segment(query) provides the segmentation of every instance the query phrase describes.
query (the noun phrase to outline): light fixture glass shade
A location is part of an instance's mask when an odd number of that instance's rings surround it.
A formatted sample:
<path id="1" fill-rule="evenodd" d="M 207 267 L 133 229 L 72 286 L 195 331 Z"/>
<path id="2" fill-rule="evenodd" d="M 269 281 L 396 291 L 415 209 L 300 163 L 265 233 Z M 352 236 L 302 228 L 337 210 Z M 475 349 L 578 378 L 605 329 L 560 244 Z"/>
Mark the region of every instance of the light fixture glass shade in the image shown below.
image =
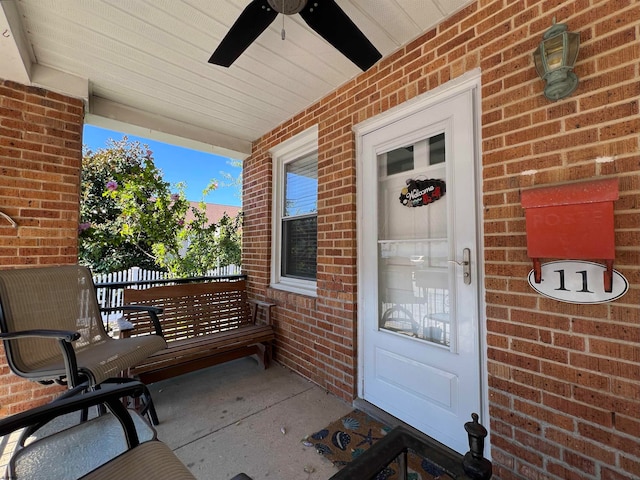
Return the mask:
<path id="1" fill-rule="evenodd" d="M 555 24 L 543 35 L 543 39 L 534 53 L 534 63 L 539 76 L 547 82 L 544 91 L 545 96 L 551 100 L 558 100 L 569 95 L 577 88 L 578 82 L 577 76 L 572 71 L 576 61 L 579 49 L 579 33 L 568 32 L 565 24 Z"/>

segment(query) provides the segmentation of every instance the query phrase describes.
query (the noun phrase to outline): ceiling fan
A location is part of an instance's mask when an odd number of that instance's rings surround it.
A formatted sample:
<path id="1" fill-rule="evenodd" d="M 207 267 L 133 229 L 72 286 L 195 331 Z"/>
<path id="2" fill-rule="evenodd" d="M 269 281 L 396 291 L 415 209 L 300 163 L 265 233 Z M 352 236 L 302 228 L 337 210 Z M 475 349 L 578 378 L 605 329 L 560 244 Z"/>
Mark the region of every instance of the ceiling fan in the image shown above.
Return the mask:
<path id="1" fill-rule="evenodd" d="M 252 0 L 250 4 L 246 7 L 212 55 L 208 62 L 226 67 L 230 66 L 267 27 L 274 21 L 278 14 L 291 15 L 298 13 L 309 26 L 361 69 L 365 71 L 380 59 L 382 55 L 365 36 L 334 0 Z"/>

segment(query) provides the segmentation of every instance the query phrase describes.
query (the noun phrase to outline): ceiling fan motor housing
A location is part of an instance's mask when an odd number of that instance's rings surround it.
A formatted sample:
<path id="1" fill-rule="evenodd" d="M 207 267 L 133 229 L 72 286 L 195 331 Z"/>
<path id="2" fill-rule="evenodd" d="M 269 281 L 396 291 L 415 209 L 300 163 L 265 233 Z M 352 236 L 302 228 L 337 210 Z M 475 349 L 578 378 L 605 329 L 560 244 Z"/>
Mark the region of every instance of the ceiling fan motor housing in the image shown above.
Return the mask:
<path id="1" fill-rule="evenodd" d="M 307 3 L 307 0 L 267 0 L 268 3 L 276 12 L 287 15 L 292 15 L 300 12 L 304 8 Z"/>

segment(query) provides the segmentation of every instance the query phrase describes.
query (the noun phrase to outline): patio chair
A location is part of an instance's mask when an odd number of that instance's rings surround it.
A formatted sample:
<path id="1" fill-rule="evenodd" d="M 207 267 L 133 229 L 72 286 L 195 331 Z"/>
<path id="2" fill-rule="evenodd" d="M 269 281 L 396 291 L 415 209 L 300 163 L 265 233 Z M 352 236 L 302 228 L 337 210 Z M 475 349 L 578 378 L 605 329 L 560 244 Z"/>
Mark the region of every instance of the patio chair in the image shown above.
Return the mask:
<path id="1" fill-rule="evenodd" d="M 70 389 L 84 384 L 86 390 L 92 390 L 104 383 L 125 383 L 133 380 L 120 375 L 154 353 L 166 347 L 157 315 L 162 310 L 151 307 L 130 307 L 135 309 L 148 311 L 155 328 L 155 334 L 125 339 L 114 339 L 107 334 L 102 319 L 91 274 L 86 267 L 74 265 L 52 267 L 6 270 L 0 270 L 0 337 L 3 341 L 9 367 L 16 375 L 45 384 L 55 382 L 68 385 Z M 149 393 L 145 386 L 143 413 L 148 413 L 154 425 L 159 422 Z"/>
<path id="2" fill-rule="evenodd" d="M 77 479 L 98 480 L 129 478 L 145 478 L 163 480 L 191 480 L 195 478 L 166 445 L 157 440 L 155 431 L 139 414 L 125 407 L 122 398 L 126 396 L 136 397 L 144 393 L 146 387 L 138 381 L 121 385 L 105 385 L 101 389 L 82 394 L 72 394 L 40 407 L 0 420 L 0 434 L 3 438 L 4 450 L 13 447 L 5 476 L 11 480 Z M 78 423 L 71 420 L 73 412 L 84 410 L 94 406 L 104 406 L 109 413 Z M 13 444 L 8 440 L 12 434 L 18 435 L 21 429 L 31 430 L 29 441 Z"/>
<path id="3" fill-rule="evenodd" d="M 0 420 L 0 454 L 4 453 L 9 458 L 5 478 L 9 480 L 49 480 L 53 479 L 76 480 L 110 480 L 133 479 L 174 480 L 195 480 L 195 478 L 168 446 L 157 439 L 156 431 L 136 411 L 125 407 L 124 397 L 137 397 L 144 394 L 146 387 L 137 380 L 123 385 L 104 385 L 101 389 L 82 394 L 82 386 L 71 389 L 65 396 L 43 406 Z M 107 413 L 79 423 L 73 420 L 75 412 L 87 410 L 94 406 L 101 406 Z M 12 436 L 19 436 L 22 429 L 30 432 L 28 439 L 22 434 L 22 441 L 14 442 Z M 247 474 L 240 473 L 230 480 L 252 480 Z"/>

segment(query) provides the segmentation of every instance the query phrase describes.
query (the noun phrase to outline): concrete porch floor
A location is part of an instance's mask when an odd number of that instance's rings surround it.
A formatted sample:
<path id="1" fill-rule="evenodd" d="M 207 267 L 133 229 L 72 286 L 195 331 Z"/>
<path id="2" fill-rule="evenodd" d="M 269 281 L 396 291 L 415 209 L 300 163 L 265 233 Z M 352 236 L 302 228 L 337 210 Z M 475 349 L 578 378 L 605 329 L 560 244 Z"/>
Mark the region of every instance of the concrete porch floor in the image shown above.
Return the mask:
<path id="1" fill-rule="evenodd" d="M 245 358 L 149 385 L 160 420 L 157 430 L 159 439 L 167 444 L 199 480 L 226 480 L 243 471 L 253 479 L 292 480 L 326 480 L 338 471 L 335 467 L 311 447 L 303 446 L 303 438 L 322 428 L 352 410 L 353 406 L 346 403 L 298 375 L 275 363 L 266 370 L 261 370 L 253 359 Z"/>

